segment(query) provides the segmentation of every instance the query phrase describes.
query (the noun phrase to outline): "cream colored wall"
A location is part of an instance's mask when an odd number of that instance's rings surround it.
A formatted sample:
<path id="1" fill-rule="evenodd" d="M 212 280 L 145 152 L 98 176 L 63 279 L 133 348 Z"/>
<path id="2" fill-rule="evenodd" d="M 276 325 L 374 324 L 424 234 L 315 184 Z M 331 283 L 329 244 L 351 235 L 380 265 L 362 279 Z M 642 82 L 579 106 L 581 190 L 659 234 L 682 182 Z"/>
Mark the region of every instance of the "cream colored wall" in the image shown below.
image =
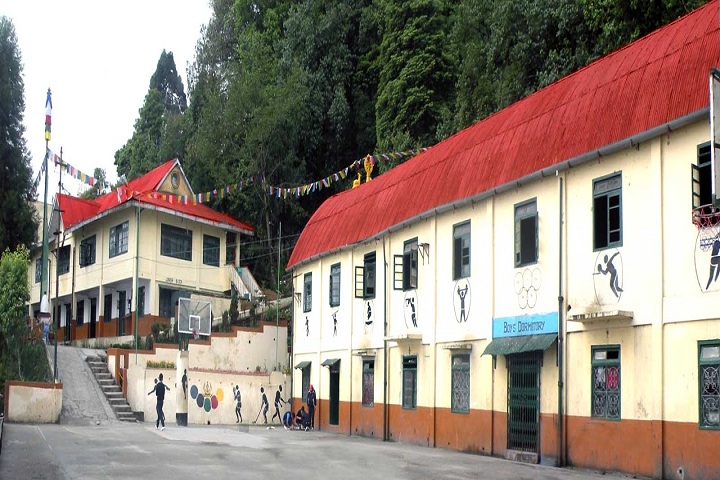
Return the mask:
<path id="1" fill-rule="evenodd" d="M 153 281 L 168 287 L 187 289 L 202 292 L 224 292 L 230 290 L 230 278 L 225 269 L 226 250 L 226 232 L 222 229 L 152 210 L 142 210 L 140 216 L 140 258 L 138 264 L 139 281 L 146 286 L 145 313 L 157 315 L 159 311 L 157 285 Z M 73 290 L 73 267 L 75 281 L 74 290 L 79 299 L 84 297 L 82 292 L 104 286 L 104 291 L 98 295 L 97 315 L 103 315 L 104 294 L 113 293 L 112 316 L 117 317 L 117 290 L 125 290 L 129 299 L 133 290 L 132 284 L 135 272 L 135 256 L 137 240 L 137 227 L 136 210 L 130 207 L 108 215 L 66 236 L 65 245 L 71 245 L 71 267 L 69 272 L 59 277 L 59 297 L 70 295 Z M 192 262 L 160 255 L 161 233 L 161 223 L 183 228 L 187 225 L 193 232 L 193 249 Z M 128 221 L 128 252 L 109 258 L 109 229 Z M 216 267 L 203 264 L 203 235 L 210 235 L 220 239 L 220 266 Z M 96 264 L 80 268 L 79 263 L 80 244 L 82 240 L 96 235 Z M 39 250 L 33 254 L 30 271 L 31 303 L 40 303 L 40 283 L 34 283 L 35 259 L 41 256 L 43 251 Z M 55 298 L 56 290 L 55 256 L 51 250 L 50 291 L 51 300 Z M 133 299 L 132 309 L 136 309 L 136 303 Z M 65 325 L 63 312 L 61 325 Z"/>
<path id="2" fill-rule="evenodd" d="M 350 303 L 352 323 L 352 348 L 356 350 L 383 349 L 383 344 L 385 313 L 384 304 L 386 281 L 387 277 L 384 268 L 383 243 L 380 239 L 360 246 L 351 251 L 351 263 L 349 275 L 345 273 L 343 281 L 348 280 L 350 291 Z M 376 279 L 375 288 L 376 294 L 374 299 L 355 298 L 355 267 L 364 265 L 364 255 L 372 252 L 376 253 Z M 368 303 L 371 308 L 372 325 L 366 325 Z"/>
<path id="3" fill-rule="evenodd" d="M 237 330 L 235 337 L 216 336 L 212 338 L 212 348 L 208 348 L 205 344 L 193 343 L 189 344 L 189 367 L 251 373 L 260 372 L 285 371 L 288 367 L 287 340 L 287 327 L 271 325 L 264 325 L 262 332 Z M 277 352 L 277 365 L 275 364 L 276 350 Z"/>
<path id="4" fill-rule="evenodd" d="M 663 202 L 662 215 L 658 222 L 663 234 L 663 255 L 662 262 L 664 277 L 663 317 L 665 322 L 678 322 L 718 318 L 717 306 L 720 301 L 720 282 L 713 282 L 708 290 L 704 292 L 709 276 L 711 251 L 703 252 L 696 248 L 698 233 L 698 229 L 691 223 L 690 164 L 697 164 L 697 146 L 709 142 L 709 122 L 699 122 L 675 134 L 671 134 L 662 145 L 664 156 L 662 175 L 665 185 L 662 195 Z"/>
<path id="5" fill-rule="evenodd" d="M 435 218 L 429 218 L 390 234 L 388 241 L 388 273 L 391 277 L 388 282 L 388 336 L 395 336 L 410 333 L 420 333 L 424 342 L 433 342 L 435 337 L 436 289 L 436 272 L 438 256 L 435 232 Z M 418 286 L 416 290 L 405 291 L 393 289 L 392 275 L 395 255 L 403 256 L 404 242 L 417 237 L 418 243 L 429 243 L 430 247 L 429 255 L 424 260 L 418 252 Z M 414 294 L 416 301 L 417 329 L 413 325 L 411 319 L 411 309 L 405 301 Z"/>
<path id="6" fill-rule="evenodd" d="M 206 291 L 218 291 L 223 292 L 230 289 L 230 279 L 225 269 L 225 231 L 220 229 L 186 219 L 155 211 L 144 211 L 140 214 L 143 225 L 141 233 L 141 260 L 139 264 L 139 276 L 143 278 L 156 279 L 159 285 L 175 288 Z M 192 261 L 184 260 L 161 255 L 161 224 L 165 224 L 180 228 L 187 228 L 192 230 Z M 220 266 L 216 267 L 203 264 L 203 235 L 210 235 L 220 238 Z M 154 309 L 152 313 L 156 314 L 158 306 L 153 304 Z"/>
<path id="7" fill-rule="evenodd" d="M 157 418 L 156 409 L 156 398 L 154 394 L 148 395 L 154 388 L 154 380 L 161 372 L 164 377 L 163 381 L 171 390 L 166 392 L 163 410 L 166 416 L 166 424 L 175 422 L 175 415 L 177 411 L 188 412 L 188 424 L 227 424 L 236 424 L 234 392 L 233 388 L 239 385 L 241 394 L 243 423 L 248 424 L 257 419 L 257 423 L 263 423 L 263 416 L 257 414 L 260 410 L 262 395 L 260 388 L 264 388 L 269 404 L 269 408 L 267 416 L 270 423 L 279 423 L 277 416 L 273 422 L 275 392 L 282 386 L 281 398 L 287 401 L 290 388 L 290 377 L 277 372 L 269 374 L 249 374 L 234 372 L 218 372 L 188 369 L 188 385 L 187 398 L 177 392 L 181 385 L 173 369 L 146 369 L 141 366 L 134 366 L 129 369 L 128 400 L 133 411 L 144 413 L 145 422 L 155 422 Z M 203 406 L 198 405 L 198 397 L 192 398 L 193 387 L 205 397 L 210 393 L 211 404 L 209 413 Z M 288 410 L 290 406 L 280 406 L 280 414 Z M 187 404 L 181 408 L 178 404 L 178 397 Z"/>
<path id="8" fill-rule="evenodd" d="M 487 227 L 492 224 L 493 201 L 486 199 L 465 207 L 451 210 L 437 218 L 436 244 L 434 247 L 437 276 L 437 315 L 436 334 L 437 342 L 453 342 L 492 338 L 493 297 L 492 279 L 494 260 L 493 252 L 492 229 Z M 470 276 L 456 281 L 453 277 L 453 258 L 454 226 L 469 220 L 471 229 Z M 466 308 L 466 320 L 460 323 L 460 305 L 457 291 L 459 287 L 463 287 L 467 280 L 469 291 L 465 296 Z"/>
<path id="9" fill-rule="evenodd" d="M 488 342 L 482 341 L 462 342 L 462 345 L 470 345 L 471 349 L 467 351 L 443 348 L 442 344 L 436 345 L 437 365 L 434 373 L 436 402 L 437 407 L 450 409 L 452 405 L 452 355 L 466 353 L 470 355 L 470 410 L 490 410 L 492 406 L 492 393 L 493 379 L 492 356 L 481 356 Z"/>
<path id="10" fill-rule="evenodd" d="M 698 340 L 720 340 L 720 331 L 716 318 L 710 321 L 683 322 L 664 325 L 663 347 L 666 353 L 663 359 L 663 400 L 664 406 L 663 419 L 669 421 L 699 423 L 699 363 Z"/>
<path id="11" fill-rule="evenodd" d="M 8 398 L 7 400 L 9 407 L 5 413 L 7 421 L 22 423 L 57 423 L 59 419 L 62 408 L 62 385 L 57 386 L 60 388 L 46 388 L 27 383 L 18 384 L 14 382 L 8 382 L 7 391 Z"/>
<path id="12" fill-rule="evenodd" d="M 660 139 L 656 139 L 576 169 L 571 169 L 567 175 L 567 292 L 568 302 L 572 307 L 570 314 L 586 311 L 621 309 L 634 312 L 633 324 L 647 324 L 660 319 L 662 300 L 662 247 L 659 211 L 661 174 L 660 165 Z M 593 252 L 593 180 L 618 172 L 622 174 L 622 246 Z M 619 282 L 623 291 L 618 300 L 609 289 L 610 277 L 598 274 L 598 264 L 604 265 L 604 255 L 612 256 L 616 251 L 621 254 L 613 261 L 619 271 L 622 266 Z M 687 192 L 689 202 L 689 176 L 673 180 L 683 185 L 682 192 Z M 567 329 L 572 330 L 577 326 L 570 324 Z"/>
<path id="13" fill-rule="evenodd" d="M 320 330 L 322 327 L 320 323 L 321 315 L 321 308 L 322 296 L 320 267 L 321 263 L 319 261 L 311 264 L 306 268 L 296 270 L 294 274 L 294 292 L 300 292 L 301 296 L 299 302 L 294 302 L 294 310 L 293 323 L 295 327 L 294 332 L 293 351 L 296 356 L 311 352 L 318 352 L 319 348 Z M 305 301 L 304 282 L 304 278 L 307 273 L 312 273 L 312 303 L 310 312 L 303 312 L 303 306 Z"/>
<path id="14" fill-rule="evenodd" d="M 350 341 L 352 334 L 353 320 L 352 316 L 353 310 L 352 306 L 354 299 L 354 285 L 350 280 L 354 278 L 354 270 L 351 260 L 352 251 L 345 251 L 324 258 L 319 267 L 317 274 L 313 273 L 313 293 L 312 311 L 316 313 L 317 324 L 320 331 L 321 346 L 322 350 L 332 350 L 340 348 L 350 348 Z M 336 264 L 340 264 L 340 306 L 330 307 L 330 279 L 331 267 Z M 334 326 L 333 313 L 337 317 L 337 335 L 334 334 Z M 319 281 L 318 289 L 315 288 L 315 281 Z M 301 331 L 304 324 L 299 325 Z"/>
<path id="15" fill-rule="evenodd" d="M 652 392 L 657 388 L 653 381 L 652 374 L 653 365 L 659 362 L 661 353 L 650 348 L 652 344 L 653 326 L 604 328 L 578 333 L 572 333 L 567 336 L 567 352 L 566 363 L 568 367 L 568 379 L 565 386 L 568 392 L 567 413 L 572 416 L 592 417 L 592 374 L 591 359 L 593 346 L 603 346 L 620 345 L 621 418 L 633 420 L 660 420 L 660 412 L 655 412 L 654 401 Z M 681 392 L 685 397 L 688 392 Z"/>

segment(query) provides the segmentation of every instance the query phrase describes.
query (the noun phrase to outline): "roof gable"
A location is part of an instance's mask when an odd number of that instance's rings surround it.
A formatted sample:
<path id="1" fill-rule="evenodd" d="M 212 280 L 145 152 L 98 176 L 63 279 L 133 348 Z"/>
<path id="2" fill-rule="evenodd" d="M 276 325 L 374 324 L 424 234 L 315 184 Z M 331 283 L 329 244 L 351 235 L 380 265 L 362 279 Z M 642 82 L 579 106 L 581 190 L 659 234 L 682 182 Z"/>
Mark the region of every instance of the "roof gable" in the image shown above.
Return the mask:
<path id="1" fill-rule="evenodd" d="M 360 187 L 336 194 L 324 202 L 311 218 L 299 238 L 288 263 L 289 268 L 324 254 L 370 238 L 439 207 L 477 196 L 568 161 L 650 130 L 708 107 L 708 76 L 710 69 L 720 63 L 720 45 L 718 31 L 718 1 L 714 0 L 691 13 L 604 57 L 482 120 Z M 373 213 L 369 215 L 352 215 L 353 221 L 347 222 L 348 214 L 360 211 Z"/>
<path id="2" fill-rule="evenodd" d="M 93 200 L 88 200 L 59 193 L 56 197 L 61 211 L 64 230 L 71 230 L 76 227 L 93 221 L 98 217 L 114 209 L 127 207 L 131 201 L 143 204 L 145 208 L 152 208 L 187 217 L 250 234 L 253 232 L 253 227 L 226 214 L 214 210 L 206 205 L 193 203 L 183 204 L 162 199 L 152 193 L 170 190 L 172 196 L 186 192 L 193 193 L 178 160 L 174 159 L 166 162 L 144 175 L 130 181 L 125 185 L 114 190 Z M 177 173 L 178 189 L 173 188 L 173 173 Z"/>

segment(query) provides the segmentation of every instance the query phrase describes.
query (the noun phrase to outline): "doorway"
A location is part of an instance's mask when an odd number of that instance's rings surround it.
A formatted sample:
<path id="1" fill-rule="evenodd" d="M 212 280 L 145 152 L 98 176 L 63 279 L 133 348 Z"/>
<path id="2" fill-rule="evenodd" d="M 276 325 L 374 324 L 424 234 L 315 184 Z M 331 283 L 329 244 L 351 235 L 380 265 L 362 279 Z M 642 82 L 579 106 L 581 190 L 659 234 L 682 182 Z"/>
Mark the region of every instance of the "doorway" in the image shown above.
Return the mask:
<path id="1" fill-rule="evenodd" d="M 540 402 L 540 372 L 542 351 L 531 351 L 507 356 L 508 368 L 508 405 L 507 428 L 507 449 L 535 453 L 539 453 L 539 424 Z"/>
<path id="2" fill-rule="evenodd" d="M 96 331 L 97 309 L 97 298 L 90 298 L 90 309 L 89 338 L 96 338 Z"/>
<path id="3" fill-rule="evenodd" d="M 339 361 L 330 367 L 329 376 L 329 425 L 339 425 L 339 384 L 340 376 Z"/>

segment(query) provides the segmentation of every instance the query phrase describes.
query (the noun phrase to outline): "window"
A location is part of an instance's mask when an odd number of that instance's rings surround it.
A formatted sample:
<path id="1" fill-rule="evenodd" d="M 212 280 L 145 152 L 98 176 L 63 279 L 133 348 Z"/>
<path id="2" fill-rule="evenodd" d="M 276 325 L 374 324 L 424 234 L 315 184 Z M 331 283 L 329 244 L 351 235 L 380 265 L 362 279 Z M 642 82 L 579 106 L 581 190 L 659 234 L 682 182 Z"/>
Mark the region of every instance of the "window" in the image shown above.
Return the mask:
<path id="1" fill-rule="evenodd" d="M 363 360 L 362 387 L 362 406 L 374 406 L 374 360 Z"/>
<path id="2" fill-rule="evenodd" d="M 515 267 L 519 267 L 538 262 L 538 224 L 537 201 L 534 199 L 515 206 L 514 239 L 515 237 Z"/>
<path id="3" fill-rule="evenodd" d="M 113 257 L 128 252 L 128 222 L 125 222 L 110 229 L 109 246 L 109 257 Z"/>
<path id="4" fill-rule="evenodd" d="M 700 341 L 698 346 L 699 352 L 699 388 L 700 392 L 699 401 L 699 425 L 701 429 L 720 429 L 720 391 L 719 387 L 720 377 L 720 340 L 712 341 Z"/>
<path id="5" fill-rule="evenodd" d="M 96 236 L 94 235 L 82 240 L 80 244 L 79 266 L 82 268 L 83 267 L 95 264 L 96 250 Z"/>
<path id="6" fill-rule="evenodd" d="M 620 346 L 604 346 L 602 347 L 592 347 L 592 379 L 593 385 L 592 408 L 592 417 L 616 420 L 620 420 L 621 416 L 621 403 Z"/>
<path id="7" fill-rule="evenodd" d="M 192 261 L 192 230 L 176 227 L 169 225 L 161 224 L 161 255 L 189 261 Z"/>
<path id="8" fill-rule="evenodd" d="M 83 325 L 84 321 L 84 300 L 81 300 L 77 302 L 76 307 L 76 325 L 79 326 Z"/>
<path id="9" fill-rule="evenodd" d="M 42 257 L 39 258 L 35 260 L 35 283 L 40 283 L 42 279 Z"/>
<path id="10" fill-rule="evenodd" d="M 376 271 L 376 252 L 365 254 L 363 266 L 355 266 L 355 298 L 371 299 L 375 297 Z"/>
<path id="11" fill-rule="evenodd" d="M 402 289 L 405 290 L 416 289 L 418 285 L 418 243 L 417 238 L 404 242 L 404 250 L 402 258 Z"/>
<path id="12" fill-rule="evenodd" d="M 692 207 L 697 208 L 701 206 L 709 205 L 713 204 L 712 183 L 711 152 L 710 143 L 697 146 L 697 165 L 691 164 L 692 172 Z"/>
<path id="13" fill-rule="evenodd" d="M 340 264 L 338 263 L 331 266 L 329 296 L 329 302 L 331 307 L 336 307 L 340 305 Z"/>
<path id="14" fill-rule="evenodd" d="M 307 313 L 311 311 L 312 307 L 312 273 L 306 273 L 304 276 L 303 304 L 303 312 Z"/>
<path id="15" fill-rule="evenodd" d="M 70 262 L 70 252 L 71 250 L 69 245 L 59 248 L 58 257 L 58 262 L 57 266 L 58 270 L 58 275 L 62 275 L 69 272 Z"/>
<path id="16" fill-rule="evenodd" d="M 610 247 L 615 247 L 622 246 L 622 216 L 621 207 L 622 179 L 621 174 L 616 174 L 603 179 L 594 180 L 593 185 L 594 250 L 598 250 Z"/>
<path id="17" fill-rule="evenodd" d="M 208 235 L 203 235 L 203 264 L 212 266 L 219 267 L 220 263 L 220 238 Z"/>
<path id="18" fill-rule="evenodd" d="M 462 278 L 470 277 L 470 240 L 471 236 L 470 221 L 453 226 L 453 279 L 456 280 Z"/>
<path id="19" fill-rule="evenodd" d="M 452 386 L 451 411 L 457 413 L 469 413 L 470 395 L 470 357 L 469 353 L 460 353 L 452 355 Z"/>
<path id="20" fill-rule="evenodd" d="M 403 388 L 402 405 L 403 409 L 415 409 L 417 405 L 417 356 L 405 356 L 403 359 Z"/>
<path id="21" fill-rule="evenodd" d="M 236 257 L 236 241 L 237 235 L 232 232 L 226 232 L 226 264 L 234 264 Z"/>

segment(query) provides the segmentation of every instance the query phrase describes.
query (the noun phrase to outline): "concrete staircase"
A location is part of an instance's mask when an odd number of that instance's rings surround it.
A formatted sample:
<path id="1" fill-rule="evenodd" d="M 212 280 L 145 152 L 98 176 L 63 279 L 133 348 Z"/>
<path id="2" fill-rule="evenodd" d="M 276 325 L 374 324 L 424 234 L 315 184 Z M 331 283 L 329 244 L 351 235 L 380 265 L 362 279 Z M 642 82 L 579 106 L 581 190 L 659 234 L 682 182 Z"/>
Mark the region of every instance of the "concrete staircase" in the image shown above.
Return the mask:
<path id="1" fill-rule="evenodd" d="M 125 398 L 124 397 L 120 386 L 116 384 L 109 371 L 106 362 L 97 356 L 88 356 L 87 361 L 96 379 L 112 408 L 119 421 L 136 422 L 137 420 Z"/>

